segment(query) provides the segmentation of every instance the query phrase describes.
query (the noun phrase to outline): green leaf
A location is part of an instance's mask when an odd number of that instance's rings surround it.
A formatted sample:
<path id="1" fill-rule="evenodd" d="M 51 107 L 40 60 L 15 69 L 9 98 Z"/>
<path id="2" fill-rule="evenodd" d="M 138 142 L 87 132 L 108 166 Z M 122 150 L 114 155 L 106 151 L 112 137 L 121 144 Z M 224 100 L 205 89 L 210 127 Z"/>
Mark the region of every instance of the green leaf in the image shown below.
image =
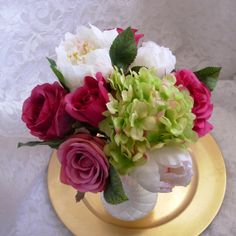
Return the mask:
<path id="1" fill-rule="evenodd" d="M 53 140 L 51 141 L 32 141 L 25 143 L 18 142 L 20 143 L 18 143 L 17 148 L 19 148 L 23 146 L 29 146 L 31 147 L 39 145 L 47 145 L 51 147 L 52 148 L 57 149 L 64 140 Z"/>
<path id="2" fill-rule="evenodd" d="M 198 79 L 208 87 L 210 91 L 213 91 L 219 78 L 220 70 L 221 72 L 221 67 L 206 67 L 206 68 L 199 70 L 193 73 L 198 77 Z"/>
<path id="3" fill-rule="evenodd" d="M 57 68 L 56 62 L 52 59 L 47 57 L 47 59 L 49 63 L 52 70 L 56 76 L 63 87 L 68 91 L 69 91 L 69 89 L 66 85 L 65 79 L 63 75 Z"/>
<path id="4" fill-rule="evenodd" d="M 117 67 L 121 69 L 125 72 L 129 66 L 134 60 L 137 54 L 137 46 L 135 40 L 134 35 L 130 27 L 129 27 L 117 36 L 113 42 L 110 48 L 109 54 L 111 59 L 112 65 Z"/>
<path id="5" fill-rule="evenodd" d="M 104 192 L 104 197 L 106 201 L 107 202 L 114 205 L 117 204 L 121 203 L 128 200 L 128 198 L 125 193 L 123 188 L 122 183 L 119 176 L 117 172 L 113 166 L 110 166 L 109 173 L 109 181 Z"/>
<path id="6" fill-rule="evenodd" d="M 77 193 L 75 197 L 76 201 L 77 202 L 81 201 L 84 197 L 86 195 L 84 194 L 86 193 L 82 192 L 77 191 Z"/>
<path id="7" fill-rule="evenodd" d="M 56 63 L 53 59 L 46 57 L 50 64 L 50 66 L 52 66 L 56 67 Z"/>

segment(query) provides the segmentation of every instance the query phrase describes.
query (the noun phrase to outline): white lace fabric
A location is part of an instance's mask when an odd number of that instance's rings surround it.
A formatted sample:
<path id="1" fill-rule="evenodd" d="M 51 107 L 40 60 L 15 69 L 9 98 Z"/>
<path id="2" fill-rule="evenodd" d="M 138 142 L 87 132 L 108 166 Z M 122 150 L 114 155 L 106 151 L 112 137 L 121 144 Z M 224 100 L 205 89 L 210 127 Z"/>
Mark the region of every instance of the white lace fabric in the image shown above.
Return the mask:
<path id="1" fill-rule="evenodd" d="M 132 26 L 145 34 L 145 40 L 152 40 L 160 44 L 171 48 L 177 58 L 177 67 L 186 67 L 195 69 L 210 65 L 223 66 L 222 79 L 232 79 L 235 74 L 236 50 L 236 33 L 235 29 L 236 21 L 236 2 L 232 0 L 222 1 L 184 0 L 176 2 L 169 0 L 123 0 L 119 1 L 107 0 L 57 0 L 20 0 L 0 0 L 0 132 L 0 235 L 38 236 L 45 235 L 72 235 L 57 218 L 50 204 L 46 186 L 47 164 L 50 157 L 51 149 L 44 147 L 15 149 L 18 141 L 28 141 L 33 139 L 21 120 L 21 105 L 35 85 L 56 80 L 47 63 L 46 56 L 52 57 L 56 56 L 54 50 L 66 32 L 74 32 L 78 25 L 91 23 L 105 29 Z M 218 88 L 215 93 L 215 112 L 212 120 L 216 127 L 214 133 L 221 146 L 226 149 L 226 162 L 230 160 L 234 165 L 229 166 L 229 189 L 236 189 L 233 179 L 234 175 L 233 168 L 236 164 L 233 159 L 234 147 L 230 142 L 232 133 L 225 132 L 226 129 L 236 132 L 235 122 L 236 112 L 232 98 L 235 96 L 236 82 L 226 80 L 219 83 L 222 89 Z M 234 210 L 233 199 L 236 193 L 232 190 L 228 190 L 223 209 L 212 225 L 203 235 L 236 235 L 235 221 L 232 216 Z M 223 230 L 218 226 L 223 224 L 229 226 Z"/>

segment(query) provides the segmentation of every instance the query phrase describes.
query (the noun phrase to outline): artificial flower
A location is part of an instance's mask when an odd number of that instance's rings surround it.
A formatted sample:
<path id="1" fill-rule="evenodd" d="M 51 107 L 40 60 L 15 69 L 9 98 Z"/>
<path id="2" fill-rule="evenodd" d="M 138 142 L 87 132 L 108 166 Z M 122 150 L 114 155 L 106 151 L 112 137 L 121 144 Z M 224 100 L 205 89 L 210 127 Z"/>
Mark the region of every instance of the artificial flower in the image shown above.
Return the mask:
<path id="1" fill-rule="evenodd" d="M 106 83 L 101 73 L 98 72 L 95 78 L 88 76 L 84 78 L 84 85 L 78 88 L 73 92 L 67 94 L 65 98 L 66 110 L 72 117 L 82 122 L 85 122 L 93 126 L 98 127 L 99 122 L 104 118 L 103 113 L 107 109 L 105 104 L 109 101 L 108 94 L 106 87 Z"/>
<path id="2" fill-rule="evenodd" d="M 212 114 L 213 109 L 213 105 L 211 102 L 211 93 L 207 87 L 201 82 L 191 70 L 185 69 L 181 69 L 183 70 L 176 71 L 175 75 L 176 77 L 176 85 L 180 87 L 181 89 L 183 88 L 187 89 L 194 100 L 194 105 L 192 111 L 195 114 L 196 118 L 195 118 L 193 130 L 197 132 L 199 137 L 206 135 L 209 132 L 213 129 L 213 127 L 208 121 Z"/>
<path id="3" fill-rule="evenodd" d="M 136 57 L 134 61 L 131 66 L 131 67 L 138 66 L 144 66 L 148 68 L 156 68 L 158 77 L 162 77 L 170 73 L 175 69 L 176 59 L 175 57 L 170 50 L 171 49 L 161 46 L 160 46 L 154 42 L 150 41 L 147 42 L 143 42 L 140 48 L 138 48 L 138 52 Z"/>
<path id="4" fill-rule="evenodd" d="M 70 132 L 72 128 L 72 124 L 74 120 L 69 116 L 65 110 L 64 98 L 67 92 L 62 88 L 58 82 L 54 82 L 53 84 L 46 83 L 41 85 L 37 85 L 32 91 L 30 97 L 26 99 L 23 105 L 22 110 L 22 119 L 30 130 L 31 134 L 43 140 L 48 140 L 64 138 L 64 136 Z"/>
<path id="5" fill-rule="evenodd" d="M 61 83 L 45 84 L 36 86 L 32 91 L 30 97 L 25 100 L 22 110 L 22 119 L 32 134 L 44 141 L 33 141 L 26 143 L 19 143 L 18 147 L 24 146 L 47 145 L 58 150 L 57 155 L 61 165 L 60 174 L 61 182 L 71 186 L 77 190 L 76 201 L 80 201 L 84 196 L 85 191 L 95 193 L 104 191 L 102 199 L 107 210 L 115 217 L 125 220 L 135 220 L 146 215 L 155 206 L 158 192 L 171 192 L 175 186 L 186 186 L 190 183 L 193 172 L 193 166 L 190 154 L 187 150 L 189 144 L 196 142 L 198 138 L 206 134 L 213 128 L 208 121 L 212 113 L 211 92 L 207 89 L 214 90 L 221 67 L 209 67 L 193 72 L 186 69 L 175 71 L 176 59 L 170 49 L 159 45 L 151 41 L 145 42 L 139 47 L 139 41 L 144 35 L 139 33 L 130 27 L 125 30 L 118 28 L 103 31 L 92 25 L 87 26 L 80 26 L 75 34 L 66 33 L 65 38 L 56 49 L 56 61 L 48 58 L 52 70 Z"/>
<path id="6" fill-rule="evenodd" d="M 79 134 L 72 136 L 59 146 L 58 153 L 58 158 L 61 164 L 61 172 L 60 177 L 61 181 L 65 184 L 70 185 L 76 189 L 80 192 L 99 192 L 103 191 L 106 185 L 108 179 L 109 171 L 109 166 L 108 161 L 103 151 L 104 141 L 96 137 L 94 137 L 89 134 L 79 133 Z"/>
<path id="7" fill-rule="evenodd" d="M 144 165 L 134 170 L 129 175 L 136 180 L 142 187 L 148 191 L 153 192 L 171 192 L 174 186 L 186 186 L 190 183 L 193 173 L 191 156 L 187 150 L 174 145 L 167 145 L 162 148 L 158 149 L 150 150 L 147 153 L 148 160 Z"/>
<path id="8" fill-rule="evenodd" d="M 57 59 L 57 66 L 65 78 L 66 85 L 72 91 L 79 87 L 83 84 L 83 80 L 85 76 L 95 76 L 96 72 L 101 72 L 105 77 L 109 75 L 113 70 L 113 69 L 109 55 L 109 49 L 113 41 L 118 34 L 116 29 L 111 30 L 103 31 L 92 25 L 90 27 L 80 26 L 78 29 L 76 34 L 67 33 L 65 36 L 65 41 L 62 41 L 56 49 Z"/>

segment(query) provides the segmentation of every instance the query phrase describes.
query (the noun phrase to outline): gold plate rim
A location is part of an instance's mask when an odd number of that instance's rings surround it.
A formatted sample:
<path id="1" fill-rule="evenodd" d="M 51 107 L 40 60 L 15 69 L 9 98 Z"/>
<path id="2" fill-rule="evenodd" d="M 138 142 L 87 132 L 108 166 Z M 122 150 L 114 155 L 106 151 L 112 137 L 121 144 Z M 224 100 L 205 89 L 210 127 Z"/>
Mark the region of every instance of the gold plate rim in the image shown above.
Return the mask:
<path id="1" fill-rule="evenodd" d="M 199 173 L 196 193 L 191 201 L 182 212 L 173 219 L 163 224 L 151 228 L 137 229 L 122 227 L 105 222 L 90 212 L 84 203 L 80 203 L 76 205 L 74 198 L 72 196 L 72 201 L 69 200 L 70 194 L 66 195 L 71 191 L 71 187 L 63 185 L 59 180 L 59 164 L 54 151 L 48 165 L 48 174 L 47 178 L 49 198 L 54 209 L 58 217 L 71 232 L 75 235 L 85 236 L 95 232 L 97 236 L 117 236 L 121 235 L 124 236 L 128 235 L 135 236 L 137 235 L 142 236 L 144 235 L 151 236 L 157 235 L 162 236 L 180 236 L 184 235 L 193 236 L 201 234 L 206 229 L 216 216 L 220 208 L 223 201 L 226 189 L 226 170 L 223 156 L 218 144 L 212 136 L 209 134 L 204 137 L 200 138 L 198 142 L 191 147 L 193 154 L 198 157 L 196 163 Z M 203 196 L 204 191 L 210 193 Z M 203 159 L 205 155 L 211 157 Z M 82 214 L 77 215 L 78 211 Z M 211 191 L 209 192 L 209 187 L 211 187 Z M 201 156 L 202 153 L 206 154 Z M 205 167 L 208 167 L 207 171 Z M 75 214 L 77 218 L 75 219 Z"/>

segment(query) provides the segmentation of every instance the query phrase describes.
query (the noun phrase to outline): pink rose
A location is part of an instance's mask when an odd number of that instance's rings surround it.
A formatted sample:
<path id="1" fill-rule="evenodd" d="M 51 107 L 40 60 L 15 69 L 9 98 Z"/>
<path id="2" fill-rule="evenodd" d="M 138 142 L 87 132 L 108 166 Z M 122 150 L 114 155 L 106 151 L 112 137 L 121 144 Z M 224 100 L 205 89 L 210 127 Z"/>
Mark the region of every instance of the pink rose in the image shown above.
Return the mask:
<path id="1" fill-rule="evenodd" d="M 194 105 L 192 111 L 195 114 L 196 118 L 194 122 L 194 126 L 193 130 L 197 132 L 199 137 L 203 136 L 209 132 L 213 129 L 213 126 L 207 121 L 210 117 L 212 113 L 213 109 L 213 105 L 211 102 L 211 94 L 208 88 L 200 81 L 198 79 L 194 73 L 190 70 L 186 69 L 181 69 L 183 70 L 180 70 L 175 73 L 176 79 L 176 85 L 180 85 L 187 89 L 194 100 Z"/>
<path id="2" fill-rule="evenodd" d="M 105 86 L 105 80 L 102 75 L 99 71 L 96 75 L 96 79 L 87 75 L 84 79 L 84 85 L 78 88 L 73 92 L 65 96 L 66 110 L 71 116 L 80 121 L 88 123 L 93 126 L 98 127 L 99 122 L 104 118 L 102 113 L 107 110 L 106 104 L 109 100 L 108 97 L 108 93 Z"/>
<path id="3" fill-rule="evenodd" d="M 108 161 L 103 151 L 104 143 L 100 138 L 94 137 L 89 134 L 78 134 L 73 136 L 60 145 L 58 151 L 58 157 L 61 164 L 61 172 L 60 176 L 61 182 L 65 184 L 70 185 L 76 189 L 81 192 L 99 192 L 103 191 L 107 182 L 109 173 L 109 166 Z"/>
<path id="4" fill-rule="evenodd" d="M 137 44 L 138 44 L 140 39 L 145 36 L 143 35 L 145 34 L 137 34 L 135 33 L 139 30 L 135 29 L 131 29 L 134 35 L 134 36 L 136 43 Z M 123 32 L 124 30 L 121 28 L 117 28 L 117 31 L 119 34 Z"/>
<path id="5" fill-rule="evenodd" d="M 43 140 L 59 139 L 64 137 L 70 131 L 72 127 L 73 119 L 67 114 L 65 110 L 64 97 L 67 92 L 62 88 L 58 82 L 54 82 L 53 84 L 46 83 L 41 85 L 37 85 L 32 91 L 30 97 L 26 99 L 23 105 L 22 112 L 22 119 L 26 124 L 27 127 L 31 130 L 31 134 Z"/>

